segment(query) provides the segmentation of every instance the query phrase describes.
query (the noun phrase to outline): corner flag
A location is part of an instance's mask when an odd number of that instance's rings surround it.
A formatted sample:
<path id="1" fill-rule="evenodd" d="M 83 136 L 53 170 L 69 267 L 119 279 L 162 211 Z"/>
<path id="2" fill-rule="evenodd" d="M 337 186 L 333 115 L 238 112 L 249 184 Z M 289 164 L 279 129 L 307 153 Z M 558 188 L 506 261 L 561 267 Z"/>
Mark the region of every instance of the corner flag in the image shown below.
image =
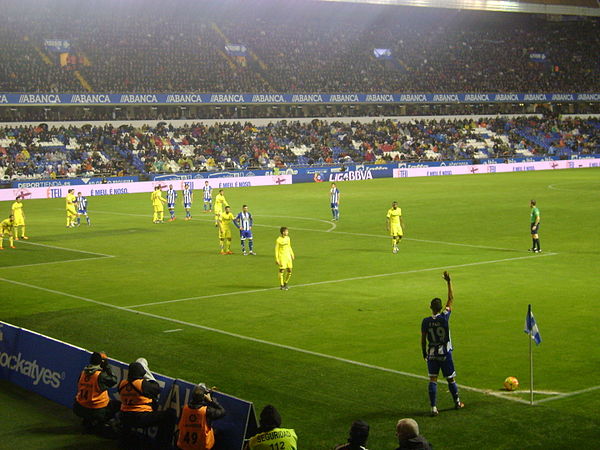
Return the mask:
<path id="1" fill-rule="evenodd" d="M 540 333 L 531 309 L 531 305 L 529 305 L 527 314 L 526 319 L 524 332 L 530 335 L 531 339 L 535 341 L 536 345 L 539 345 L 542 341 Z"/>

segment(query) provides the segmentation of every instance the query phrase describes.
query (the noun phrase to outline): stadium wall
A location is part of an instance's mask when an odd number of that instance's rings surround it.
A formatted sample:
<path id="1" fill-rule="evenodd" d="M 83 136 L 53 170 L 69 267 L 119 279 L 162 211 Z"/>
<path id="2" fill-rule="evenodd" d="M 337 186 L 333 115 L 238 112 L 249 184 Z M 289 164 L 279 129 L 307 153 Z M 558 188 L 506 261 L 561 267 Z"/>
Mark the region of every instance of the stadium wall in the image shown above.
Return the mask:
<path id="1" fill-rule="evenodd" d="M 356 122 L 363 123 L 370 123 L 374 121 L 389 120 L 401 123 L 407 123 L 415 121 L 447 120 L 472 120 L 476 121 L 485 118 L 506 117 L 510 118 L 523 117 L 536 117 L 541 118 L 543 114 L 480 114 L 476 115 L 454 115 L 432 116 L 391 116 L 357 117 L 334 117 L 262 118 L 211 119 L 143 120 L 122 120 L 76 121 L 51 121 L 9 122 L 0 122 L 0 126 L 13 127 L 24 126 L 44 123 L 51 127 L 80 127 L 91 124 L 97 126 L 112 125 L 113 127 L 128 126 L 139 128 L 145 125 L 155 127 L 160 123 L 167 123 L 176 127 L 181 127 L 195 123 L 201 123 L 208 126 L 219 124 L 241 123 L 250 122 L 257 126 L 266 126 L 271 123 L 285 120 L 289 122 L 309 123 L 315 120 L 346 123 Z M 589 117 L 600 118 L 600 115 L 589 115 Z M 573 115 L 580 117 L 582 115 Z"/>
<path id="2" fill-rule="evenodd" d="M 8 201 L 13 200 L 18 196 L 28 199 L 59 198 L 64 198 L 70 189 L 75 189 L 70 185 L 45 185 L 46 182 L 52 182 L 56 180 L 42 181 L 29 182 L 29 184 L 21 183 L 21 187 L 4 189 L 0 190 L 0 201 Z M 108 184 L 78 185 L 76 192 L 81 192 L 84 196 L 117 195 L 137 193 L 148 193 L 153 191 L 156 186 L 160 186 L 163 191 L 168 187 L 167 181 L 157 180 L 158 181 L 114 183 Z M 216 178 L 208 180 L 210 185 L 213 189 L 243 187 L 280 185 L 285 184 L 292 184 L 292 175 L 279 175 L 277 176 L 257 176 Z M 199 189 L 205 184 L 194 186 L 194 181 L 187 179 L 169 180 L 177 190 L 183 190 L 184 183 L 189 183 L 192 189 Z"/>
<path id="3" fill-rule="evenodd" d="M 183 190 L 184 184 L 189 183 L 192 189 L 200 189 L 207 180 L 212 189 L 261 186 L 288 185 L 293 183 L 316 182 L 333 182 L 363 180 L 378 178 L 397 178 L 431 176 L 482 174 L 492 173 L 600 167 L 600 155 L 587 155 L 578 159 L 562 160 L 556 157 L 499 159 L 486 159 L 484 164 L 472 164 L 472 160 L 456 161 L 435 161 L 415 163 L 403 162 L 392 164 L 358 165 L 340 165 L 329 167 L 313 167 L 270 171 L 264 170 L 264 174 L 259 176 L 244 176 L 250 172 L 239 171 L 235 177 L 232 172 L 220 173 L 195 173 L 158 175 L 154 181 L 77 186 L 77 190 L 86 196 L 115 195 L 152 192 L 157 185 L 164 190 L 169 184 L 173 184 L 176 190 Z M 64 198 L 72 185 L 44 187 L 20 187 L 0 190 L 0 201 L 10 201 L 19 196 L 29 199 Z M 217 177 L 206 178 L 210 175 L 217 175 Z M 218 175 L 227 175 L 221 179 Z"/>
<path id="4" fill-rule="evenodd" d="M 64 406 L 72 408 L 77 388 L 77 382 L 82 369 L 89 363 L 91 352 L 64 342 L 0 321 L 0 377 L 25 389 L 36 393 Z M 218 432 L 218 440 L 215 449 L 241 449 L 247 434 L 254 435 L 257 428 L 256 416 L 252 403 L 220 392 L 214 392 L 214 395 L 227 411 L 226 416 L 213 422 L 213 426 Z M 179 418 L 183 407 L 189 400 L 195 384 L 152 372 L 161 386 L 163 394 L 159 399 L 159 410 L 174 408 Z M 119 381 L 127 377 L 128 364 L 114 359 L 109 359 L 110 366 Z M 112 398 L 118 399 L 116 387 L 108 391 Z"/>
<path id="5" fill-rule="evenodd" d="M 206 119 L 148 120 L 102 120 L 94 121 L 90 120 L 84 121 L 42 121 L 38 120 L 27 122 L 0 122 L 0 127 L 17 127 L 45 123 L 50 127 L 81 127 L 85 125 L 93 125 L 97 126 L 112 125 L 113 127 L 130 126 L 137 128 L 144 126 L 156 127 L 160 123 L 167 123 L 176 127 L 182 127 L 194 123 L 201 123 L 208 126 L 214 125 L 218 123 L 223 124 L 250 122 L 257 126 L 266 126 L 271 123 L 285 120 L 289 122 L 309 123 L 315 120 L 346 123 L 356 122 L 363 123 L 370 123 L 374 121 L 381 121 L 390 120 L 401 123 L 407 123 L 417 121 L 443 120 L 447 121 L 460 120 L 470 120 L 477 121 L 481 119 L 498 118 L 536 117 L 541 118 L 543 114 L 479 114 L 475 115 L 398 116 L 349 117 L 336 117 L 258 118 L 214 119 Z M 563 114 L 562 118 L 575 118 L 600 119 L 600 114 Z"/>

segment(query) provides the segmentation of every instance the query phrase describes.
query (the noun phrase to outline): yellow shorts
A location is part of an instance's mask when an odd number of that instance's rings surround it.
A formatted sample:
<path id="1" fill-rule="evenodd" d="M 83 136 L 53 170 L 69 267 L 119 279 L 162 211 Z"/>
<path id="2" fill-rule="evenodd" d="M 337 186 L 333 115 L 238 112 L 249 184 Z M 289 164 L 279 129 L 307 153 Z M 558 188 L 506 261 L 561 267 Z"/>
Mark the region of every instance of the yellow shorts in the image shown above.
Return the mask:
<path id="1" fill-rule="evenodd" d="M 226 229 L 219 228 L 219 239 L 231 239 L 232 237 L 231 230 L 229 227 Z"/>
<path id="2" fill-rule="evenodd" d="M 25 225 L 25 221 L 23 216 L 15 216 L 14 219 L 14 226 L 23 226 Z"/>
<path id="3" fill-rule="evenodd" d="M 77 216 L 77 213 L 74 207 L 68 207 L 66 210 L 67 216 L 71 217 L 76 216 Z"/>
<path id="4" fill-rule="evenodd" d="M 155 212 L 162 212 L 164 211 L 164 207 L 163 207 L 162 203 L 158 205 L 153 205 L 154 211 Z"/>
<path id="5" fill-rule="evenodd" d="M 390 236 L 401 236 L 403 235 L 403 231 L 401 226 L 399 225 L 392 225 L 390 228 Z"/>
<path id="6" fill-rule="evenodd" d="M 280 270 L 291 269 L 293 268 L 293 260 L 290 258 L 285 258 L 287 259 L 280 260 L 279 268 Z"/>

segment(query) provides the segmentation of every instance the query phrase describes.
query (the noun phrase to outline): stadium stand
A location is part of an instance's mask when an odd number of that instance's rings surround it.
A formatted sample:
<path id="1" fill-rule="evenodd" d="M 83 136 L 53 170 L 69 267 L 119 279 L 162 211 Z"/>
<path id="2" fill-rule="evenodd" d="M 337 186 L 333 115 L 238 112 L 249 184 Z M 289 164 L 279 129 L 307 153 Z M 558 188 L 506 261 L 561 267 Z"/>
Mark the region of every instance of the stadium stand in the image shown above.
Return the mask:
<path id="1" fill-rule="evenodd" d="M 373 5 L 330 4 L 319 2 L 279 2 L 272 0 L 229 8 L 227 2 L 182 2 L 182 7 L 165 10 L 163 3 L 156 0 L 123 3 L 115 1 L 75 3 L 71 0 L 43 3 L 18 2 L 10 0 L 5 9 L 7 19 L 0 36 L 3 59 L 0 71 L 0 91 L 67 92 L 90 90 L 97 92 L 521 92 L 570 92 L 575 85 L 579 92 L 590 92 L 597 88 L 594 75 L 599 71 L 600 27 L 597 18 L 561 23 L 547 22 L 538 16 L 448 12 L 437 10 L 422 11 Z M 66 62 L 43 50 L 45 39 L 62 39 L 70 42 L 72 58 L 63 68 L 58 62 Z M 376 59 L 373 52 L 376 47 L 392 51 L 388 59 Z M 246 50 L 227 52 L 226 45 L 242 45 Z M 544 54 L 543 62 L 531 59 L 530 54 Z"/>
<path id="2" fill-rule="evenodd" d="M 563 157 L 600 152 L 600 122 L 594 120 L 521 117 L 507 118 L 414 121 L 376 120 L 369 123 L 316 120 L 306 123 L 295 121 L 281 121 L 262 126 L 239 122 L 221 123 L 210 125 L 199 123 L 178 127 L 161 123 L 155 126 L 131 127 L 96 126 L 50 128 L 43 126 L 0 127 L 0 179 L 9 180 L 23 179 L 163 173 L 261 168 L 266 169 L 335 164 L 373 164 L 398 161 L 453 160 L 520 157 L 551 155 Z"/>

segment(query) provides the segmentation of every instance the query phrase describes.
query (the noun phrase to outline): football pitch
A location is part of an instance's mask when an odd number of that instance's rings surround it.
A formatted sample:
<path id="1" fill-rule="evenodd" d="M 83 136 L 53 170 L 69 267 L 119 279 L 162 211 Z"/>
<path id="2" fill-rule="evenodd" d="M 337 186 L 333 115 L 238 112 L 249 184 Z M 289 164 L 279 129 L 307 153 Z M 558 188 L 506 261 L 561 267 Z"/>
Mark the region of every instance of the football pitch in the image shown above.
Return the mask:
<path id="1" fill-rule="evenodd" d="M 328 200 L 329 183 L 226 189 L 225 195 L 235 215 L 247 203 L 254 217 L 255 256 L 243 256 L 234 230 L 233 255 L 220 255 L 213 215 L 202 212 L 201 192 L 196 190 L 192 221 L 185 221 L 180 203 L 176 222 L 153 225 L 150 193 L 88 198 L 92 227 L 65 229 L 64 199 L 24 201 L 29 240 L 0 253 L 0 317 L 6 321 L 127 362 L 144 355 L 154 371 L 193 382 L 205 382 L 227 393 L 254 402 L 257 411 L 273 403 L 282 413 L 284 427 L 295 428 L 302 449 L 326 449 L 346 440 L 351 421 L 361 418 L 371 425 L 369 449 L 396 448 L 395 423 L 399 418 L 413 417 L 435 448 L 580 448 L 600 440 L 600 383 L 596 379 L 600 364 L 600 339 L 592 309 L 600 296 L 599 270 L 600 266 L 600 169 L 578 169 L 546 172 L 374 180 L 338 183 L 341 192 L 340 221 L 332 223 Z M 439 417 L 429 418 L 426 369 L 420 351 L 420 324 L 433 297 L 447 298 L 442 270 L 452 274 L 456 298 L 451 323 L 457 379 L 466 408 L 455 412 L 445 380 L 438 383 Z M 288 226 L 296 258 L 289 291 L 279 291 L 273 247 L 281 226 Z M 544 342 L 534 350 L 536 404 L 530 407 L 528 339 L 522 329 L 530 302 Z M 385 215 L 392 201 L 399 201 L 406 227 L 399 254 L 393 254 L 385 226 Z M 541 214 L 541 254 L 529 253 L 529 199 L 536 198 Z M 516 376 L 522 385 L 515 394 L 500 390 L 505 377 Z M 11 204 L 3 201 L 0 210 L 5 218 Z M 19 436 L 26 449 L 27 434 Z"/>

